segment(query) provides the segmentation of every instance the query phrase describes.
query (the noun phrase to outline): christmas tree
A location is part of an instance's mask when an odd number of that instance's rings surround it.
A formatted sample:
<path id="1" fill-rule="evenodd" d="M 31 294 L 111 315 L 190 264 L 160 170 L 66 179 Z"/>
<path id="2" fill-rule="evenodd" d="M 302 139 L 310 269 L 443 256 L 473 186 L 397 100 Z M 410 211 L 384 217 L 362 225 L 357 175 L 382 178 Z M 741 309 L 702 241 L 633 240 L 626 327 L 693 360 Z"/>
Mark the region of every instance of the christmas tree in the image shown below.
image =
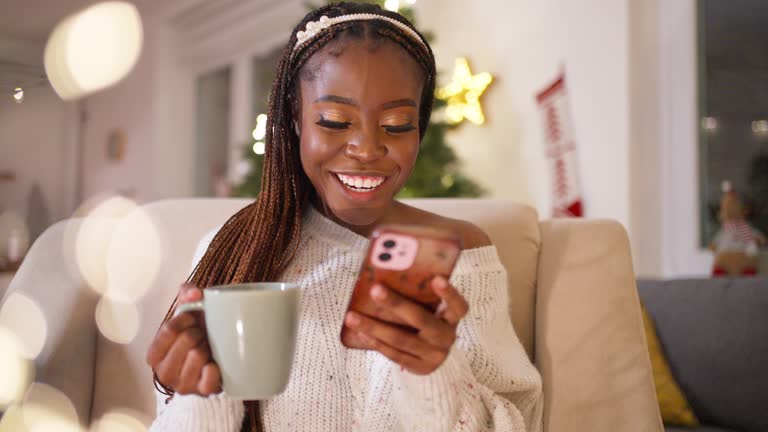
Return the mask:
<path id="1" fill-rule="evenodd" d="M 462 173 L 459 161 L 453 149 L 446 142 L 448 132 L 463 125 L 460 121 L 449 122 L 445 115 L 433 115 L 420 147 L 420 151 L 411 177 L 398 196 L 402 198 L 431 197 L 476 197 L 483 194 L 482 188 Z M 247 146 L 245 156 L 250 166 L 242 184 L 235 189 L 237 196 L 257 196 L 260 187 L 263 156 L 255 151 L 261 148 L 258 140 L 259 130 L 258 124 L 253 136 L 258 142 Z M 412 6 L 415 1 L 381 0 L 369 0 L 368 3 L 374 3 L 391 10 L 396 10 L 410 21 L 415 23 L 415 15 Z M 444 100 L 435 98 L 434 111 L 438 113 L 447 106 Z M 425 37 L 431 41 L 433 37 L 425 32 Z M 318 6 L 308 5 L 311 10 Z M 485 85 L 491 82 L 489 76 Z M 327 4 L 334 1 L 327 0 Z"/>

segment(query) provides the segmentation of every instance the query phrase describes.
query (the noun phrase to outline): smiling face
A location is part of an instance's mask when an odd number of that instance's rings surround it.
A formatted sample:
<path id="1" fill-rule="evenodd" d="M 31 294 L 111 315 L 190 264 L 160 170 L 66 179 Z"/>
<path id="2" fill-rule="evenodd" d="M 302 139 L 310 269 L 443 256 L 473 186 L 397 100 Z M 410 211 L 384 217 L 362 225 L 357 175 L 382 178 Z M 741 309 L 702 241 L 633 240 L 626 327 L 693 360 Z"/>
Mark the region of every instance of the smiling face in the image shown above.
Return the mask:
<path id="1" fill-rule="evenodd" d="M 405 184 L 413 169 L 419 148 L 419 112 L 423 81 L 423 75 L 417 63 L 404 49 L 389 41 L 372 42 L 365 40 L 342 39 L 331 43 L 312 56 L 300 73 L 299 104 L 296 108 L 300 141 L 301 162 L 304 170 L 331 217 L 351 226 L 362 226 L 374 224 L 386 214 L 394 201 L 394 196 Z"/>

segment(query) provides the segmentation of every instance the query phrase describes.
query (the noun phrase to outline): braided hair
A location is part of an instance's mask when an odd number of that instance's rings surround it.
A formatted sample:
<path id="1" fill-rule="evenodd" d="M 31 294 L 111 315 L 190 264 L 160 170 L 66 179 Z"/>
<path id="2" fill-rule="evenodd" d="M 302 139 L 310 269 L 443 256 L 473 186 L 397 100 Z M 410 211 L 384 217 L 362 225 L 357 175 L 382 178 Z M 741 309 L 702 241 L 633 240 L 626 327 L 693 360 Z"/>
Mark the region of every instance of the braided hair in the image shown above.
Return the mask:
<path id="1" fill-rule="evenodd" d="M 420 104 L 419 121 L 420 138 L 424 137 L 431 113 L 434 97 L 436 73 L 434 56 L 426 39 L 401 15 L 368 3 L 336 2 L 322 7 L 306 15 L 293 30 L 279 60 L 270 94 L 266 135 L 266 148 L 260 193 L 255 201 L 232 216 L 216 234 L 207 250 L 188 278 L 188 282 L 202 289 L 215 285 L 277 280 L 296 255 L 300 239 L 302 216 L 315 189 L 302 169 L 299 152 L 300 139 L 294 131 L 294 110 L 292 105 L 297 99 L 298 86 L 303 67 L 311 57 L 330 42 L 344 37 L 352 39 L 374 41 L 390 41 L 403 48 L 417 63 L 422 70 L 424 81 Z M 415 31 L 421 40 L 417 40 L 394 24 L 378 19 L 349 21 L 336 24 L 325 29 L 306 42 L 297 47 L 297 33 L 305 29 L 308 22 L 316 22 L 323 16 L 330 18 L 353 14 L 376 14 L 399 21 Z M 242 432 L 256 432 L 262 430 L 258 401 L 246 401 Z M 154 379 L 156 389 L 171 398 L 175 390 L 159 382 L 156 373 Z M 177 304 L 175 299 L 163 321 L 172 317 Z"/>

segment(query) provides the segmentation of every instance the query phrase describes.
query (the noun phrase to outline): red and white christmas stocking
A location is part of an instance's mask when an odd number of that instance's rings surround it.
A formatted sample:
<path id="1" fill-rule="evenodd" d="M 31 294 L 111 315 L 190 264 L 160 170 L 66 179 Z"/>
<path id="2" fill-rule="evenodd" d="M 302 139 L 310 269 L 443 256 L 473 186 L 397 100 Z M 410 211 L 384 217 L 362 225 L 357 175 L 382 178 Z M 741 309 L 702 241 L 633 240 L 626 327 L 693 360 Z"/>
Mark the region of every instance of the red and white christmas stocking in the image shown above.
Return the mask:
<path id="1" fill-rule="evenodd" d="M 549 163 L 553 188 L 552 193 L 553 217 L 583 217 L 582 195 L 579 182 L 575 143 L 564 74 L 562 72 L 559 77 L 548 87 L 537 95 L 537 103 L 542 116 L 546 146 L 546 153 Z"/>

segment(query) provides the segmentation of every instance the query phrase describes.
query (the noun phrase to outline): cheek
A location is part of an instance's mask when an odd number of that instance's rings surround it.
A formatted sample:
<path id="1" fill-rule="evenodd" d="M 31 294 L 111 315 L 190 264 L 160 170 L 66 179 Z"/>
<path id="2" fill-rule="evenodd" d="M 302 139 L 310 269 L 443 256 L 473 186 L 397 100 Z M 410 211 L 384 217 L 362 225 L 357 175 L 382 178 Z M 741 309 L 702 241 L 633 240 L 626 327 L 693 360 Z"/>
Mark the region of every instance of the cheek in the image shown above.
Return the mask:
<path id="1" fill-rule="evenodd" d="M 388 153 L 389 158 L 396 162 L 404 174 L 410 175 L 414 167 L 419 151 L 419 144 L 418 135 L 416 138 L 410 139 L 403 139 L 403 141 L 390 146 Z"/>

